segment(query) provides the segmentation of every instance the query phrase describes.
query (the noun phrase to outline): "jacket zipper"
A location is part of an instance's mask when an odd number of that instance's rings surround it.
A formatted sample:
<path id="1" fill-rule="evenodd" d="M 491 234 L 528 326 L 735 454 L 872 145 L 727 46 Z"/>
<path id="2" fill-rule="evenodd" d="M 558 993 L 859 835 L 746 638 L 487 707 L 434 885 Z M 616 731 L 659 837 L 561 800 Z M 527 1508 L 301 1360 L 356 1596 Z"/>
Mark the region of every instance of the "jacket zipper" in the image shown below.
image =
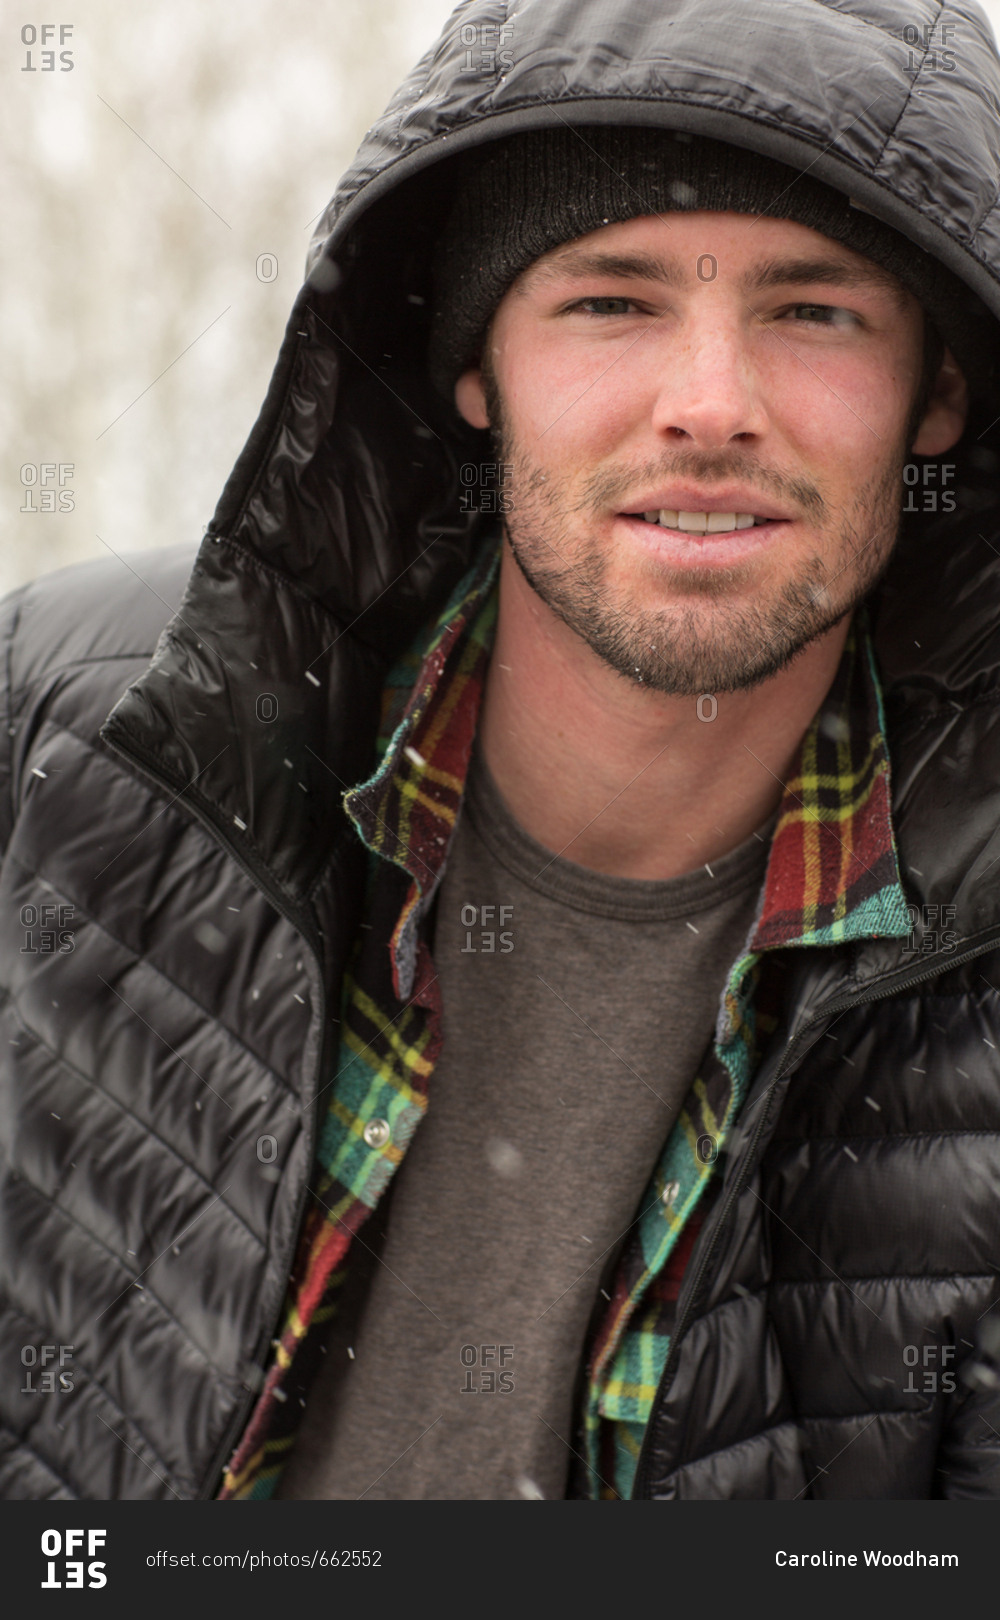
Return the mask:
<path id="1" fill-rule="evenodd" d="M 319 991 L 322 1035 L 317 1063 L 312 1078 L 315 1087 L 323 1072 L 328 1050 L 329 1033 L 321 946 L 310 922 L 295 910 L 280 891 L 275 889 L 271 876 L 264 865 L 233 846 L 222 821 L 205 808 L 185 797 L 182 801 L 200 823 L 208 829 L 264 896 L 301 935 L 313 959 Z M 251 1388 L 242 1394 L 233 1417 L 206 1473 L 204 1486 L 197 1492 L 196 1500 L 213 1500 L 219 1479 L 245 1425 L 249 1412 L 258 1392 Z M 134 766 L 158 788 L 173 791 L 175 784 L 162 778 L 154 759 L 129 736 L 127 747 L 105 734 L 104 741 L 109 749 Z M 308 1170 L 298 1195 L 291 1246 L 283 1268 L 287 1275 L 290 1271 L 308 1194 L 310 1174 Z M 254 1361 L 258 1366 L 262 1349 L 266 1352 L 280 1319 L 284 1296 L 283 1292 L 277 1311 L 254 1351 Z M 307 1165 L 311 1167 L 315 1145 L 316 1125 L 314 1110 L 310 1109 L 306 1120 L 307 1142 Z"/>
<path id="2" fill-rule="evenodd" d="M 655 1412 L 664 1400 L 676 1371 L 680 1344 L 693 1316 L 693 1302 L 718 1248 L 728 1217 L 749 1181 L 754 1169 L 756 1150 L 764 1130 L 767 1110 L 762 1108 L 760 1118 L 744 1151 L 744 1169 L 735 1181 L 720 1208 L 713 1232 L 704 1254 L 683 1293 L 684 1307 L 679 1315 L 646 1427 L 635 1474 L 631 1500 L 643 1499 L 650 1464 L 651 1436 Z M 787 1074 L 804 1039 L 817 1023 L 851 1008 L 889 998 L 898 991 L 935 977 L 945 964 L 949 968 L 957 967 L 984 954 L 1000 940 L 1000 929 L 994 929 L 973 948 L 956 954 L 939 953 L 921 967 L 906 971 L 885 982 L 874 991 L 832 1002 L 814 1014 L 787 1046 L 771 1082 L 772 1087 Z"/>

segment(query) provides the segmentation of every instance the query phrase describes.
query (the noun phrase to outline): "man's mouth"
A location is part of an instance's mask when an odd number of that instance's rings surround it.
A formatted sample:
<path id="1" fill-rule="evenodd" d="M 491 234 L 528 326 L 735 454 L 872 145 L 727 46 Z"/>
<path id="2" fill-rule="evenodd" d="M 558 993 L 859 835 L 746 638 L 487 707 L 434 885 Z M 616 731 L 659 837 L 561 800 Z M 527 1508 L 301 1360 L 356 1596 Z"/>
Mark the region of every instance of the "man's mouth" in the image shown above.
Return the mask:
<path id="1" fill-rule="evenodd" d="M 768 511 L 766 501 L 760 501 L 765 511 L 731 509 L 723 510 L 701 507 L 634 510 L 617 514 L 640 551 L 675 570 L 723 569 L 749 563 L 783 540 L 785 530 L 796 526 L 793 517 Z M 736 492 L 728 492 L 730 500 Z"/>
<path id="2" fill-rule="evenodd" d="M 696 510 L 691 511 L 663 509 L 625 515 L 644 518 L 644 522 L 686 534 L 723 534 L 751 528 L 779 520 L 748 513 L 725 512 Z"/>

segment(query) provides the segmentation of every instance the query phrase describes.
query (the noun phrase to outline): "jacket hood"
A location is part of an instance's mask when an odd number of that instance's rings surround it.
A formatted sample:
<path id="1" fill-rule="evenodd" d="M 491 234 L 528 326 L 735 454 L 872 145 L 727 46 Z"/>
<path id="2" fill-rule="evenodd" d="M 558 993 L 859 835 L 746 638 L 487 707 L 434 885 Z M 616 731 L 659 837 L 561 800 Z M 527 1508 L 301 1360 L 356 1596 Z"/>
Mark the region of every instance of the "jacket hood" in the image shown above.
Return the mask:
<path id="1" fill-rule="evenodd" d="M 455 166 L 469 149 L 525 129 L 613 122 L 653 125 L 730 142 L 808 173 L 845 193 L 946 265 L 1000 321 L 1000 62 L 987 18 L 974 0 L 943 6 L 924 0 L 669 0 L 465 0 L 370 129 L 318 226 L 266 400 L 211 521 L 181 611 L 169 624 L 150 668 L 120 701 L 104 729 L 108 742 L 155 773 L 244 850 L 293 904 L 306 903 L 348 827 L 339 796 L 368 770 L 384 670 L 451 590 L 494 521 L 460 509 L 461 466 L 490 460 L 489 442 L 441 405 L 426 375 L 431 255 L 453 195 Z M 990 745 L 1000 686 L 997 586 L 998 393 L 946 461 L 948 503 L 938 474 L 918 486 L 881 599 L 876 640 L 887 689 L 901 858 L 916 901 L 957 905 L 956 927 L 970 934 L 1000 924 L 1000 749 Z M 260 695 L 273 698 L 279 724 L 260 720 Z"/>
<path id="2" fill-rule="evenodd" d="M 460 7 L 372 128 L 313 233 L 307 266 L 353 258 L 352 237 L 365 213 L 376 236 L 380 202 L 391 195 L 386 229 L 391 237 L 406 217 L 406 235 L 422 235 L 421 252 L 404 269 L 412 277 L 452 200 L 455 169 L 463 153 L 519 131 L 571 124 L 643 125 L 714 138 L 782 163 L 838 190 L 939 259 L 1000 315 L 996 141 L 1000 86 L 993 35 L 979 6 L 835 4 L 825 0 L 672 0 L 613 6 L 564 0 L 513 0 L 498 20 L 499 6 L 472 1 Z M 313 283 L 323 286 L 326 273 L 320 266 Z M 410 200 L 416 202 L 417 224 L 407 212 Z"/>

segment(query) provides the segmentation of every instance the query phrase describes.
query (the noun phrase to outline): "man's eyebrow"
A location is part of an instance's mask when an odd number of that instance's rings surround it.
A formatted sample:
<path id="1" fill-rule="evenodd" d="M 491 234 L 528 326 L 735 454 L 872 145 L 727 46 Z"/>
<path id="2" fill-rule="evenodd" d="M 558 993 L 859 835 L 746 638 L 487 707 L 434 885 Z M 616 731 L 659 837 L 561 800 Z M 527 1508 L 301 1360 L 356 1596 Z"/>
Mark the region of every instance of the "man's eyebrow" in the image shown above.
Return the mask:
<path id="1" fill-rule="evenodd" d="M 745 273 L 741 280 L 742 290 L 747 293 L 767 290 L 773 287 L 790 284 L 819 283 L 854 289 L 874 286 L 891 294 L 898 302 L 903 303 L 906 297 L 905 288 L 891 272 L 870 260 L 858 265 L 833 257 L 794 257 L 782 259 L 773 259 Z"/>
<path id="2" fill-rule="evenodd" d="M 739 281 L 745 295 L 785 285 L 808 284 L 837 285 L 849 290 L 873 286 L 891 294 L 898 303 L 903 304 L 906 297 L 905 289 L 891 272 L 871 261 L 856 265 L 836 257 L 798 256 L 772 259 L 746 270 Z M 693 279 L 679 260 L 643 253 L 621 254 L 571 249 L 549 256 L 533 265 L 524 281 L 534 283 L 554 280 L 566 275 L 578 277 L 601 276 L 654 281 L 669 287 L 678 287 Z"/>

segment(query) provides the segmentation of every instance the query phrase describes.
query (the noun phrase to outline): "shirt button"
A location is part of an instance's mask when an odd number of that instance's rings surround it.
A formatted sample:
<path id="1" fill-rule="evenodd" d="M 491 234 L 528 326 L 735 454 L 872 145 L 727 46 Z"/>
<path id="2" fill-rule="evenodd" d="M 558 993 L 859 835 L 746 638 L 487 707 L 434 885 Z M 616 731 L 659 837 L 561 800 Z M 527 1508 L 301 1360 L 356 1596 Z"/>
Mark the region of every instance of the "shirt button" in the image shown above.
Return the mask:
<path id="1" fill-rule="evenodd" d="M 674 1202 L 680 1191 L 680 1183 L 676 1180 L 671 1180 L 666 1183 L 661 1194 L 661 1201 L 665 1207 L 670 1207 Z"/>
<path id="2" fill-rule="evenodd" d="M 383 1118 L 376 1118 L 369 1121 L 364 1128 L 363 1135 L 364 1140 L 369 1147 L 376 1149 L 380 1148 L 388 1142 L 391 1134 L 389 1122 Z"/>

